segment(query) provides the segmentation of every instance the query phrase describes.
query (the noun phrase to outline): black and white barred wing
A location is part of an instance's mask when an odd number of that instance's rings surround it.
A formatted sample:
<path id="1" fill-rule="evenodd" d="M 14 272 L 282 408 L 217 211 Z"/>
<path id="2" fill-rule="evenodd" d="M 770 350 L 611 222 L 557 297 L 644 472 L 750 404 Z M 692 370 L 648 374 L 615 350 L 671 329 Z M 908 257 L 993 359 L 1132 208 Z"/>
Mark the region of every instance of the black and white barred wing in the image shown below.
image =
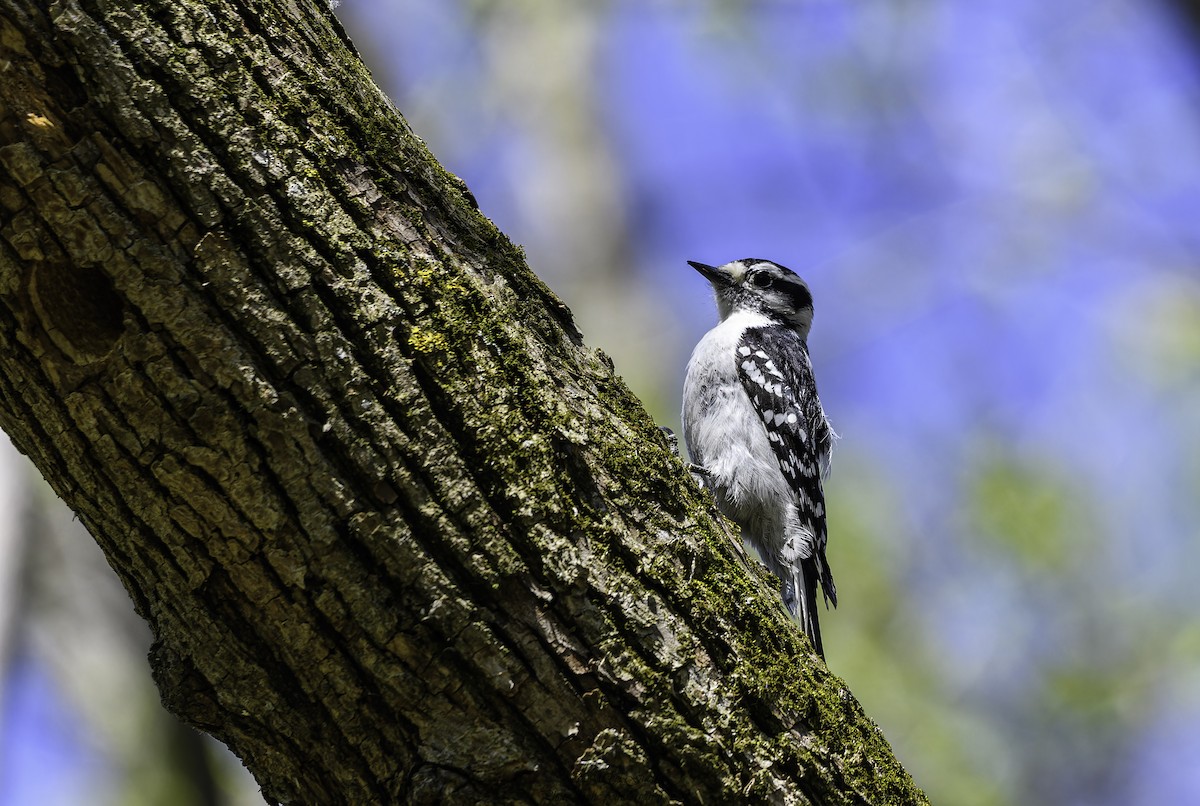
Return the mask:
<path id="1" fill-rule="evenodd" d="M 825 504 L 821 478 L 828 459 L 831 435 L 822 410 L 805 347 L 797 333 L 773 329 L 747 329 L 736 350 L 738 373 L 749 398 L 762 420 L 781 470 L 794 491 L 803 525 L 812 530 L 812 561 L 826 597 L 836 606 L 836 591 L 825 558 L 827 538 Z"/>

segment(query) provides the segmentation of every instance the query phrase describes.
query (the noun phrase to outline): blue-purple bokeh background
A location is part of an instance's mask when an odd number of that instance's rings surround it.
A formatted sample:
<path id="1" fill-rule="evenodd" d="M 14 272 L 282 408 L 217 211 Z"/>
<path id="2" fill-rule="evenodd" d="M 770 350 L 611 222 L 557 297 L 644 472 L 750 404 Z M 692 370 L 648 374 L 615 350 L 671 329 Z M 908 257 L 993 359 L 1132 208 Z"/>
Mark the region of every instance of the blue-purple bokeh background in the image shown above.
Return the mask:
<path id="1" fill-rule="evenodd" d="M 486 214 L 527 250 L 531 265 L 573 308 L 591 345 L 604 348 L 659 421 L 674 426 L 687 351 L 714 319 L 708 291 L 683 261 L 767 257 L 791 266 L 811 282 L 818 314 L 810 342 L 826 408 L 842 436 L 830 482 L 831 559 L 844 605 L 824 619 L 830 667 L 848 682 L 933 802 L 951 805 L 1200 803 L 1200 592 L 1197 587 L 1200 462 L 1200 96 L 1195 45 L 1166 2 L 998 0 L 865 3 L 839 2 L 520 4 L 435 0 L 347 0 L 337 10 L 377 78 L 446 167 L 465 178 Z M 46 689 L 24 670 L 8 682 L 4 748 L 35 739 L 17 704 Z M 12 782 L 0 778 L 0 804 L 23 803 Z"/>

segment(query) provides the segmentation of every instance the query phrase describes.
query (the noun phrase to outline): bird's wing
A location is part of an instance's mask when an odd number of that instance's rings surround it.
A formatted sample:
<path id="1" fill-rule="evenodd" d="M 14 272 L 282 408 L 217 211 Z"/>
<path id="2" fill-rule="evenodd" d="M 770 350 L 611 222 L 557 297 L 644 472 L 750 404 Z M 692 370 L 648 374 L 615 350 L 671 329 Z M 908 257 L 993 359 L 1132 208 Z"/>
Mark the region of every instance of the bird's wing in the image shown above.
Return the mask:
<path id="1" fill-rule="evenodd" d="M 825 502 L 822 485 L 822 467 L 827 458 L 830 436 L 808 361 L 807 349 L 799 335 L 792 331 L 760 328 L 751 328 L 746 331 L 736 349 L 737 371 L 749 398 L 761 418 L 780 468 L 795 494 L 802 522 L 813 534 L 809 553 L 827 599 L 836 606 L 836 590 L 825 557 L 827 539 Z"/>

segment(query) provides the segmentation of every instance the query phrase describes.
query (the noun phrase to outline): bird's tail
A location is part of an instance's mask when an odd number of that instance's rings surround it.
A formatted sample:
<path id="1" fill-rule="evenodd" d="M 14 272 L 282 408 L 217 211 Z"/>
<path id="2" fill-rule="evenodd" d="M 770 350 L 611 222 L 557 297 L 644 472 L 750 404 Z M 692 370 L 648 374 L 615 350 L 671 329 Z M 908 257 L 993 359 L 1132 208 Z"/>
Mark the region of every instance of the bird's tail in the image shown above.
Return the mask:
<path id="1" fill-rule="evenodd" d="M 801 607 L 799 615 L 800 624 L 810 639 L 817 654 L 824 660 L 824 655 L 819 623 L 817 605 L 818 573 L 816 562 L 811 559 L 800 561 L 801 589 L 797 598 Z"/>
<path id="2" fill-rule="evenodd" d="M 790 577 L 784 587 L 783 598 L 788 609 L 807 635 L 818 655 L 824 659 L 817 607 L 818 570 L 816 561 L 812 558 L 800 560 L 798 569 L 793 566 Z"/>
<path id="3" fill-rule="evenodd" d="M 819 581 L 823 575 L 826 598 L 836 607 L 836 590 L 827 564 L 819 563 L 816 557 L 804 558 L 797 557 L 787 564 L 772 563 L 767 565 L 783 582 L 782 599 L 788 611 L 806 633 L 819 656 L 824 659 L 817 609 L 817 593 Z M 743 543 L 748 555 L 766 563 L 763 554 L 757 547 L 757 543 L 743 530 Z"/>

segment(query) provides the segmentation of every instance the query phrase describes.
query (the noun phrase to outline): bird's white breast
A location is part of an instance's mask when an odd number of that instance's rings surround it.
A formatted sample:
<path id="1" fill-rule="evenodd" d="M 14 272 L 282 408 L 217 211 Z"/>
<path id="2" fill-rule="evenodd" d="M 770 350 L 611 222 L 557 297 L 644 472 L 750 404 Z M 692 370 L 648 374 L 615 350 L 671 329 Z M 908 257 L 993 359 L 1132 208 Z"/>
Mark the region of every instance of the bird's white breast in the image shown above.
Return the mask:
<path id="1" fill-rule="evenodd" d="M 706 469 L 722 507 L 731 518 L 758 533 L 782 529 L 788 515 L 786 508 L 794 494 L 780 469 L 759 414 L 753 407 L 737 372 L 736 349 L 746 328 L 768 326 L 771 322 L 759 312 L 739 311 L 733 313 L 705 335 L 697 345 L 688 364 L 685 381 L 683 421 L 685 441 L 693 461 Z M 751 521 L 777 521 L 771 524 Z"/>

